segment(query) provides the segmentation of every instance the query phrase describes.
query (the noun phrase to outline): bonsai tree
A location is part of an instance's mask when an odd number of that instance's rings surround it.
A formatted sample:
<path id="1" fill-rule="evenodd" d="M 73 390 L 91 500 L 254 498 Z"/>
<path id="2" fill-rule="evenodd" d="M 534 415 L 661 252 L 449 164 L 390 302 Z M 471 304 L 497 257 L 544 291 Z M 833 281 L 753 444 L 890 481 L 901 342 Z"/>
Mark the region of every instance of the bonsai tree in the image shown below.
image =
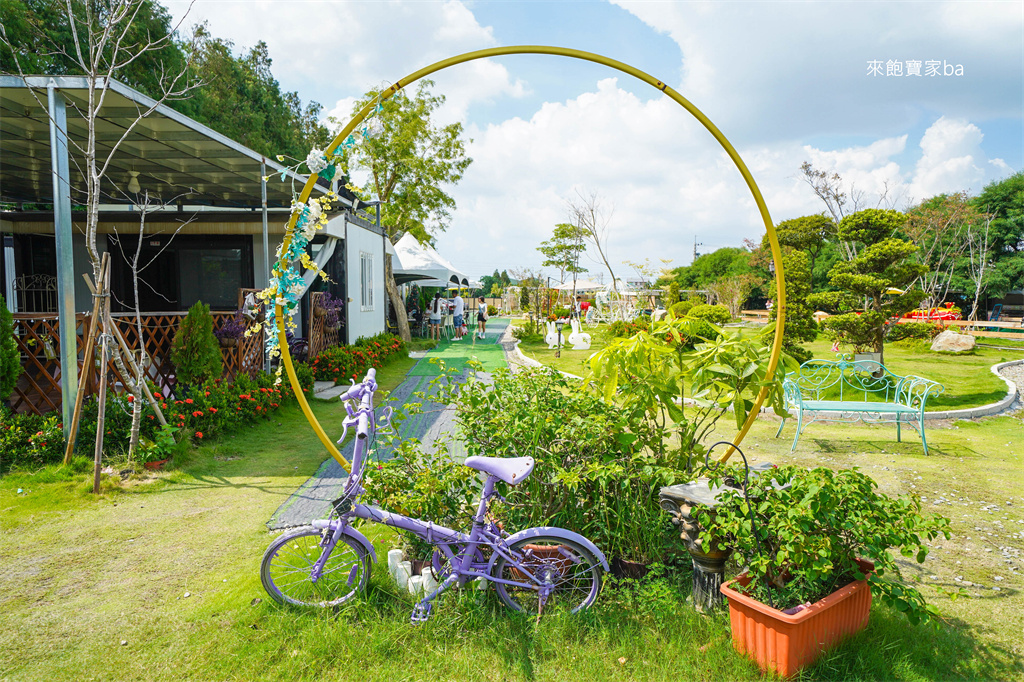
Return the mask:
<path id="1" fill-rule="evenodd" d="M 5 402 L 12 392 L 22 371 L 19 351 L 14 337 L 12 316 L 7 307 L 4 297 L 0 294 L 0 403 Z"/>
<path id="2" fill-rule="evenodd" d="M 174 336 L 171 352 L 171 359 L 175 366 L 178 384 L 197 385 L 220 376 L 222 369 L 222 357 L 218 342 L 213 331 L 213 320 L 207 305 L 198 300 L 190 309 Z"/>
<path id="3" fill-rule="evenodd" d="M 830 272 L 830 283 L 841 290 L 810 295 L 807 299 L 811 306 L 839 313 L 823 321 L 821 326 L 835 338 L 851 344 L 859 351 L 870 350 L 880 355 L 880 361 L 884 362 L 884 341 L 886 324 L 915 308 L 925 297 L 925 292 L 910 287 L 927 270 L 926 266 L 911 261 L 910 257 L 917 249 L 916 245 L 896 236 L 906 221 L 906 215 L 893 210 L 866 209 L 842 218 L 837 230 L 838 239 L 860 246 L 859 251 L 851 260 L 837 263 Z"/>
<path id="4" fill-rule="evenodd" d="M 934 607 L 927 605 L 919 591 L 903 583 L 890 549 L 923 563 L 929 551 L 923 541 L 950 535 L 950 521 L 940 515 L 923 513 L 918 496 L 892 498 L 877 492 L 875 480 L 855 469 L 835 471 L 825 468 L 806 469 L 787 465 L 750 480 L 743 491 L 743 470 L 728 466 L 709 476 L 712 485 L 736 486 L 719 496 L 719 506 L 700 509 L 697 513 L 705 546 L 729 546 L 735 550 L 751 579 L 745 590 L 749 597 L 782 610 L 819 600 L 855 580 L 866 578 L 856 559 L 863 558 L 875 564 L 868 581 L 872 592 L 916 624 L 938 614 Z"/>

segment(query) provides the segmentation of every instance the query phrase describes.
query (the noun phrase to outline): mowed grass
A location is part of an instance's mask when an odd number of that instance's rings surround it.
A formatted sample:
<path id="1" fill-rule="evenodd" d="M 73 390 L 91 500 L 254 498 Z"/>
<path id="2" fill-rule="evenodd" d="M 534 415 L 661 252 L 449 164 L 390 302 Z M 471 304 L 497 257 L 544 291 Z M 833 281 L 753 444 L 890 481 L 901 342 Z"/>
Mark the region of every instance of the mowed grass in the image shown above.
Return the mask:
<path id="1" fill-rule="evenodd" d="M 1003 399 L 1008 391 L 1005 382 L 990 371 L 994 364 L 1024 358 L 1024 345 L 1018 350 L 1009 347 L 997 348 L 980 344 L 974 353 L 963 355 L 930 352 L 926 344 L 912 349 L 889 343 L 885 349 L 884 364 L 893 374 L 922 376 L 942 384 L 944 392 L 928 396 L 926 411 L 941 411 L 983 406 Z M 588 370 L 587 361 L 592 354 L 602 349 L 614 338 L 607 331 L 609 325 L 601 324 L 584 330 L 592 336 L 591 350 L 573 351 L 570 346 L 563 347 L 560 357 L 555 357 L 555 350 L 549 350 L 543 341 L 521 342 L 519 348 L 525 355 L 555 369 L 584 377 Z M 804 345 L 820 360 L 835 360 L 837 355 L 831 349 L 831 343 L 822 336 L 816 341 Z M 760 333 L 761 328 L 727 327 L 725 332 L 747 336 Z M 514 320 L 512 324 L 521 325 L 522 321 Z M 982 339 L 987 344 L 991 339 Z"/>
<path id="2" fill-rule="evenodd" d="M 335 679 L 382 680 L 761 680 L 759 670 L 731 649 L 727 615 L 697 616 L 686 603 L 688 576 L 685 569 L 662 581 L 607 588 L 594 609 L 576 618 L 529 620 L 503 610 L 491 593 L 468 591 L 443 597 L 430 624 L 415 628 L 407 621 L 414 599 L 398 591 L 379 562 L 366 597 L 334 614 L 277 606 L 263 591 L 258 574 L 262 552 L 273 537 L 264 525 L 278 505 L 313 472 L 326 455 L 297 408 L 288 406 L 268 421 L 194 450 L 171 471 L 117 485 L 109 482 L 100 498 L 91 496 L 89 466 L 0 478 L 0 679 L 206 680 Z M 925 458 L 911 440 L 896 445 L 892 428 L 811 425 L 792 456 L 787 438 L 774 439 L 774 424 L 758 422 L 743 446 L 750 460 L 864 467 L 887 492 L 955 491 L 971 503 L 926 507 L 953 517 L 954 539 L 939 542 L 923 567 L 906 565 L 948 621 L 941 630 L 910 626 L 900 615 L 876 604 L 867 630 L 828 654 L 801 678 L 841 680 L 1022 679 L 1022 580 L 1003 563 L 999 545 L 1024 549 L 1024 540 L 1008 537 L 1024 530 L 1024 513 L 1010 511 L 1023 505 L 1020 462 L 1024 431 L 1020 418 L 1003 417 L 930 430 L 931 456 Z M 339 404 L 315 402 L 314 410 L 329 434 L 341 432 Z M 382 560 L 393 539 L 388 529 L 366 526 Z M 396 363 L 380 372 L 381 384 L 393 388 L 411 365 Z M 958 576 L 986 587 L 969 589 L 955 602 L 938 589 L 955 589 Z M 981 509 L 998 502 L 998 514 Z"/>

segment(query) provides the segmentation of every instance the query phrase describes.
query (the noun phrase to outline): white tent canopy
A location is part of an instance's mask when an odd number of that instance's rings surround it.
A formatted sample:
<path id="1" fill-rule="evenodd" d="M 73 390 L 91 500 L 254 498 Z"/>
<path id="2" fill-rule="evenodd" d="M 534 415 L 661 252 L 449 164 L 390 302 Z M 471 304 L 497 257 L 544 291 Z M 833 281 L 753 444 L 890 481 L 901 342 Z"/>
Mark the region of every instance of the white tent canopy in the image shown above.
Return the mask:
<path id="1" fill-rule="evenodd" d="M 602 289 L 604 285 L 581 279 L 576 281 L 575 284 L 571 281 L 551 288 L 562 291 L 571 291 L 574 289 L 577 291 L 592 291 Z"/>
<path id="2" fill-rule="evenodd" d="M 416 282 L 421 286 L 430 287 L 449 287 L 468 286 L 468 277 L 462 273 L 430 246 L 422 244 L 410 233 L 406 233 L 394 246 L 398 262 L 394 264 L 393 270 L 397 284 Z"/>

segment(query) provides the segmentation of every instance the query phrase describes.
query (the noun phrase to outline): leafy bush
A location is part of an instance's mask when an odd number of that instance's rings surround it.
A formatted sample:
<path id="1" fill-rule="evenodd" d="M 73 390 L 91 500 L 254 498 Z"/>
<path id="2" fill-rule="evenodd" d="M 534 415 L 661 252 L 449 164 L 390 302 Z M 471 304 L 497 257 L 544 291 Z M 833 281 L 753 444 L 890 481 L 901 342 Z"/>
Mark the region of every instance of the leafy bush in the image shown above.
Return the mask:
<path id="1" fill-rule="evenodd" d="M 911 322 L 907 323 L 891 324 L 887 326 L 885 334 L 885 341 L 890 342 L 902 341 L 908 339 L 925 340 L 929 340 L 933 338 L 942 330 L 942 327 L 933 323 L 925 322 Z"/>
<path id="2" fill-rule="evenodd" d="M 681 301 L 673 304 L 669 310 L 672 315 L 676 317 L 685 317 L 689 312 L 698 303 L 692 300 L 688 300 L 686 301 Z"/>
<path id="3" fill-rule="evenodd" d="M 806 469 L 790 465 L 751 480 L 746 490 L 750 503 L 749 507 L 741 490 L 727 488 L 715 509 L 701 508 L 697 514 L 705 547 L 730 546 L 736 551 L 752 580 L 744 591 L 763 603 L 772 603 L 780 611 L 807 602 L 813 603 L 852 581 L 864 578 L 855 561 L 859 557 L 874 562 L 875 569 L 869 580 L 872 592 L 916 623 L 938 613 L 917 590 L 903 583 L 890 549 L 898 549 L 900 554 L 923 562 L 929 551 L 922 540 L 931 540 L 939 536 L 950 537 L 950 521 L 938 515 L 922 513 L 918 496 L 891 498 L 876 491 L 877 485 L 870 477 L 855 469 L 835 471 L 825 468 Z M 713 485 L 744 480 L 741 467 L 730 467 L 710 477 Z"/>
<path id="4" fill-rule="evenodd" d="M 13 331 L 13 318 L 6 305 L 4 297 L 0 294 L 0 403 L 6 400 L 13 391 L 19 377 L 23 370 L 21 366 L 20 355 Z"/>
<path id="5" fill-rule="evenodd" d="M 466 437 L 467 454 L 494 456 L 534 456 L 537 465 L 529 478 L 505 493 L 511 505 L 499 509 L 498 516 L 515 529 L 541 525 L 562 526 L 587 536 L 610 556 L 642 561 L 658 559 L 664 551 L 668 520 L 659 508 L 658 489 L 682 476 L 658 457 L 659 428 L 641 412 L 624 410 L 583 392 L 556 371 L 537 369 L 512 374 L 503 369 L 495 373 L 493 387 L 474 381 L 465 384 L 454 398 L 458 423 Z"/>
<path id="6" fill-rule="evenodd" d="M 343 383 L 357 380 L 363 376 L 369 367 L 381 367 L 394 358 L 405 354 L 406 346 L 400 338 L 391 334 L 383 333 L 372 337 L 358 339 L 354 346 L 333 346 L 323 351 L 309 364 L 316 380 Z"/>
<path id="7" fill-rule="evenodd" d="M 487 305 L 487 316 L 492 317 L 498 314 L 498 308 L 493 305 Z"/>
<path id="8" fill-rule="evenodd" d="M 190 309 L 174 336 L 171 352 L 171 359 L 175 366 L 177 383 L 186 386 L 197 385 L 219 377 L 222 371 L 222 357 L 219 344 L 213 332 L 213 320 L 207 305 L 198 300 Z"/>
<path id="9" fill-rule="evenodd" d="M 8 407 L 0 406 L 0 473 L 5 473 L 13 468 L 34 468 L 62 461 L 65 445 L 62 422 L 59 414 L 53 413 L 47 415 L 15 414 Z"/>
<path id="10" fill-rule="evenodd" d="M 396 449 L 394 457 L 386 462 L 368 466 L 363 482 L 368 498 L 385 509 L 417 518 L 426 519 L 447 527 L 458 529 L 468 528 L 472 516 L 475 511 L 473 503 L 480 487 L 477 472 L 453 460 L 445 453 L 435 457 L 424 454 L 413 441 L 403 441 Z M 411 559 L 425 559 L 430 557 L 433 548 L 412 533 L 402 532 Z"/>
<path id="11" fill-rule="evenodd" d="M 560 307 L 558 308 L 554 308 L 549 315 L 548 319 L 553 321 L 559 319 L 569 319 L 571 312 L 568 308 Z"/>
<path id="12" fill-rule="evenodd" d="M 650 321 L 648 317 L 641 316 L 631 321 L 618 320 L 611 323 L 608 329 L 610 335 L 616 338 L 629 338 L 642 331 L 647 331 L 650 326 Z"/>
<path id="13" fill-rule="evenodd" d="M 701 319 L 719 325 L 725 324 L 731 321 L 732 318 L 727 307 L 722 305 L 699 304 L 692 307 L 687 315 L 692 318 Z"/>

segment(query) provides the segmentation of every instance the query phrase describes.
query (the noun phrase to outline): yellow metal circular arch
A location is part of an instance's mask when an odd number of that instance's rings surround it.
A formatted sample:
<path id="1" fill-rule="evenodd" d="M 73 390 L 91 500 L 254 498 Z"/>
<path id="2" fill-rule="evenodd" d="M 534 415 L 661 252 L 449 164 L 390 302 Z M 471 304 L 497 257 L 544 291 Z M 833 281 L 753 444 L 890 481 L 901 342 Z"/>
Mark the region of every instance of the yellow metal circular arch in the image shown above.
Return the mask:
<path id="1" fill-rule="evenodd" d="M 725 136 L 697 107 L 665 83 L 625 63 L 597 54 L 568 48 L 529 45 L 490 48 L 466 53 L 436 62 L 400 79 L 382 93 L 379 99 L 367 104 L 335 137 L 325 151 L 328 156 L 346 139 L 373 110 L 379 101 L 387 100 L 403 88 L 420 79 L 452 66 L 475 60 L 509 55 L 536 54 L 559 56 L 594 62 L 628 74 L 652 86 L 679 104 L 690 113 L 705 127 L 724 149 L 739 171 L 752 195 L 765 225 L 775 266 L 777 323 L 768 371 L 769 377 L 775 372 L 780 358 L 786 305 L 784 279 L 780 246 L 769 212 L 761 193 L 749 170 L 735 149 Z M 301 408 L 315 432 L 330 454 L 348 472 L 349 465 L 313 414 L 299 383 L 287 345 L 282 307 L 277 304 L 275 317 L 277 334 L 284 366 Z M 739 445 L 753 423 L 767 395 L 767 390 L 762 388 L 746 421 L 733 440 L 733 445 Z M 280 253 L 286 254 L 298 215 L 294 211 L 290 218 Z M 298 196 L 304 204 L 309 198 L 316 182 L 316 175 L 312 173 Z M 282 272 L 287 268 L 283 255 L 275 269 Z M 730 448 L 720 460 L 725 462 L 731 455 L 734 448 Z"/>

